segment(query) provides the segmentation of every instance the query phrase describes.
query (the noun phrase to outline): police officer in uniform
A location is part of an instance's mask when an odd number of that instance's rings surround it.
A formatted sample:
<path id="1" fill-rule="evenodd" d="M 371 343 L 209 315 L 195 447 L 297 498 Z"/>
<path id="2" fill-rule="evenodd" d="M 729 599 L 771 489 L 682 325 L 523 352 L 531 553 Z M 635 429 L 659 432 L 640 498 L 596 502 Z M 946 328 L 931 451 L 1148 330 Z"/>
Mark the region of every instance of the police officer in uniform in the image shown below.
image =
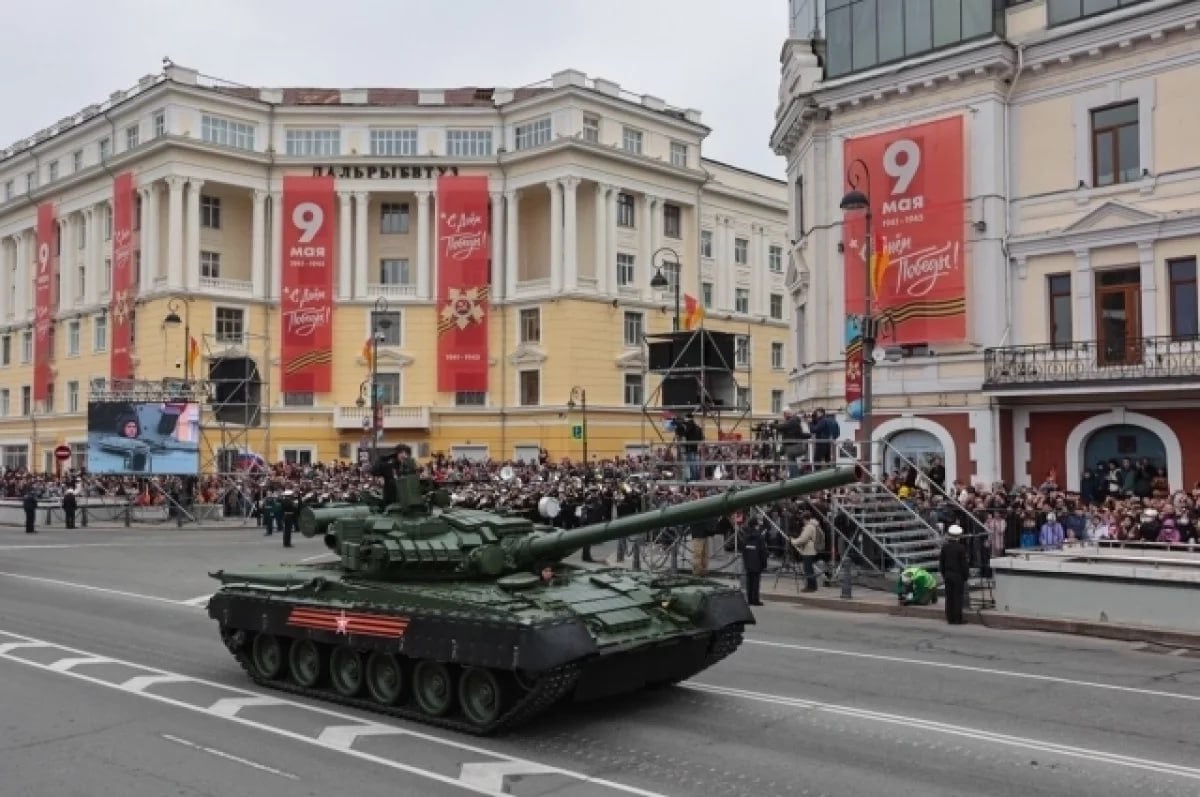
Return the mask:
<path id="1" fill-rule="evenodd" d="M 746 528 L 742 555 L 747 601 L 751 606 L 763 606 L 760 595 L 761 577 L 768 564 L 768 552 L 764 536 L 758 523 L 751 522 Z"/>
<path id="2" fill-rule="evenodd" d="M 948 624 L 964 624 L 963 611 L 967 581 L 969 577 L 969 562 L 966 546 L 962 543 L 963 528 L 956 524 L 948 527 L 947 538 L 940 552 L 939 566 L 944 582 L 946 598 L 945 613 Z"/>
<path id="3" fill-rule="evenodd" d="M 293 490 L 288 489 L 283 492 L 281 504 L 282 518 L 283 547 L 292 547 L 291 538 L 293 532 L 297 529 L 300 506 L 299 502 L 296 498 Z"/>
<path id="4" fill-rule="evenodd" d="M 23 499 L 23 506 L 25 517 L 26 534 L 36 533 L 35 524 L 38 505 L 38 497 L 32 486 L 26 489 Z"/>

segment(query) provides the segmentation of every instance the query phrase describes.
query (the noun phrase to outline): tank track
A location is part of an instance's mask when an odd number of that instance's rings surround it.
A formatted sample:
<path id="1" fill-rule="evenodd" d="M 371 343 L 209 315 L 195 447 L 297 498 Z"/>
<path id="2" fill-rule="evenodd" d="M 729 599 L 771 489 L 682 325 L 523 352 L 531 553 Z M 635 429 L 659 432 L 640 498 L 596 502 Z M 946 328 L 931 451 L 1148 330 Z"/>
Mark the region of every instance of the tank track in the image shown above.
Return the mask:
<path id="1" fill-rule="evenodd" d="M 707 669 L 736 651 L 743 642 L 744 628 L 739 624 L 724 628 L 715 633 L 711 648 L 704 665 L 701 669 Z"/>
<path id="2" fill-rule="evenodd" d="M 379 713 L 406 720 L 410 720 L 472 735 L 483 736 L 513 729 L 531 720 L 551 708 L 572 691 L 580 674 L 579 668 L 572 663 L 549 670 L 540 677 L 536 686 L 510 707 L 508 711 L 488 725 L 477 725 L 460 718 L 432 716 L 421 712 L 418 708 L 401 705 L 388 706 L 363 698 L 342 696 L 331 689 L 301 686 L 282 679 L 264 679 L 256 673 L 248 652 L 248 644 L 243 644 L 240 650 L 233 652 L 236 660 L 255 684 L 324 702 L 330 702 L 374 713 Z"/>

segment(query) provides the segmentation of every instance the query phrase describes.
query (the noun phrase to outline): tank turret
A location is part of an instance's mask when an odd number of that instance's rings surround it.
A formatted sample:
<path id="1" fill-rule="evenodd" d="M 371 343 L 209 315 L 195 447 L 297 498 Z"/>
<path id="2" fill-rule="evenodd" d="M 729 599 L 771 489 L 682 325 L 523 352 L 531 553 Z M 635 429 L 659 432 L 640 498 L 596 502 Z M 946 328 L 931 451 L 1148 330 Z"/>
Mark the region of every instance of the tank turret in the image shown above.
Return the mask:
<path id="1" fill-rule="evenodd" d="M 833 488 L 856 480 L 855 469 L 834 469 L 792 479 L 744 488 L 733 487 L 720 494 L 570 530 L 561 530 L 533 523 L 530 519 L 449 506 L 449 497 L 440 491 L 419 493 L 415 475 L 398 478 L 398 501 L 379 512 L 361 504 L 302 510 L 299 529 L 307 537 L 323 534 L 327 546 L 340 555 L 344 568 L 380 577 L 412 580 L 474 577 L 491 578 L 518 571 L 526 571 L 538 564 L 559 561 L 580 548 L 672 526 L 686 525 L 725 516 L 750 507 Z M 558 513 L 557 501 L 543 497 L 539 510 L 550 519 Z"/>

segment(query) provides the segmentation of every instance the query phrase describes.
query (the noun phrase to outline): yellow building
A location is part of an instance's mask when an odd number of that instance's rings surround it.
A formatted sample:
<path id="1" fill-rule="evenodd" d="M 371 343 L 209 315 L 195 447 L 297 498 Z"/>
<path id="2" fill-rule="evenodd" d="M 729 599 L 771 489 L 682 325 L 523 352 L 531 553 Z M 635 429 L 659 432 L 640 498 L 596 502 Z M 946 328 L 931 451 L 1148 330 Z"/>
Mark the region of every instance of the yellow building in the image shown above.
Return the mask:
<path id="1" fill-rule="evenodd" d="M 751 417 L 777 413 L 786 402 L 789 313 L 782 261 L 788 221 L 785 183 L 701 157 L 707 129 L 698 113 L 569 69 L 533 87 L 430 89 L 230 89 L 177 64 L 168 67 L 0 152 L 0 449 L 4 465 L 52 469 L 54 447 L 71 445 L 74 465 L 85 465 L 87 403 L 108 393 L 114 176 L 132 170 L 137 191 L 133 363 L 138 380 L 209 376 L 212 364 L 230 356 L 247 356 L 261 373 L 261 425 L 247 428 L 218 424 L 209 407 L 203 414 L 203 468 L 216 470 L 220 448 L 250 449 L 269 460 L 326 461 L 355 458 L 369 417 L 371 367 L 363 349 L 381 318 L 391 322 L 379 344 L 376 379 L 385 409 L 382 443 L 409 442 L 423 455 L 438 451 L 473 457 L 581 456 L 582 393 L 586 392 L 588 453 L 592 458 L 636 453 L 659 442 L 659 377 L 646 371 L 643 335 L 671 330 L 677 291 L 650 285 L 658 269 L 679 262 L 680 298 L 696 297 L 704 304 L 707 328 L 737 333 L 737 403 L 722 419 L 722 429 L 746 433 Z M 320 173 L 337 178 L 333 393 L 284 395 L 279 388 L 281 197 L 283 176 Z M 435 378 L 436 178 L 441 173 L 488 176 L 491 208 L 491 298 L 488 391 L 480 393 L 439 394 Z M 32 401 L 33 272 L 37 205 L 55 203 L 60 244 L 51 398 L 45 403 Z M 194 373 L 187 352 L 191 337 L 200 349 Z M 165 323 L 173 311 L 184 324 Z"/>

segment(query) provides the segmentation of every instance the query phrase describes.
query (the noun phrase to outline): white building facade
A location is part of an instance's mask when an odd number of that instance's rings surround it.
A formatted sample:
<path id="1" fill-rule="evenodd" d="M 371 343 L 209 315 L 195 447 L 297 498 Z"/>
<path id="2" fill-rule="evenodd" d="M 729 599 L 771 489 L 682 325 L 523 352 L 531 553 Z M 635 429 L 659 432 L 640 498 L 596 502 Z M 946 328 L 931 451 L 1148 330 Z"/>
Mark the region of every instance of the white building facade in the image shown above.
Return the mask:
<path id="1" fill-rule="evenodd" d="M 1165 470 L 1173 489 L 1200 481 L 1200 463 L 1184 456 L 1200 442 L 1191 419 L 1200 390 L 1197 265 L 1200 248 L 1200 154 L 1190 140 L 1200 121 L 1194 86 L 1200 83 L 1200 3 L 1173 0 L 792 0 L 790 37 L 783 48 L 781 94 L 771 146 L 788 160 L 791 238 L 789 271 L 794 323 L 793 399 L 802 406 L 847 407 L 847 317 L 862 312 L 853 283 L 864 263 L 840 206 L 861 156 L 870 173 L 874 251 L 889 251 L 873 312 L 899 320 L 902 340 L 880 336 L 873 382 L 874 440 L 886 440 L 913 458 L 944 456 L 949 482 L 1039 484 L 1051 477 L 1064 489 L 1077 490 L 1087 467 L 1112 459 L 1146 459 Z M 909 258 L 908 239 L 928 235 L 943 230 L 960 247 L 938 265 Z M 944 281 L 937 302 L 918 303 L 894 296 L 908 280 Z M 933 122 L 961 129 L 959 151 L 928 133 Z M 921 204 L 932 188 L 950 189 L 957 200 Z"/>

